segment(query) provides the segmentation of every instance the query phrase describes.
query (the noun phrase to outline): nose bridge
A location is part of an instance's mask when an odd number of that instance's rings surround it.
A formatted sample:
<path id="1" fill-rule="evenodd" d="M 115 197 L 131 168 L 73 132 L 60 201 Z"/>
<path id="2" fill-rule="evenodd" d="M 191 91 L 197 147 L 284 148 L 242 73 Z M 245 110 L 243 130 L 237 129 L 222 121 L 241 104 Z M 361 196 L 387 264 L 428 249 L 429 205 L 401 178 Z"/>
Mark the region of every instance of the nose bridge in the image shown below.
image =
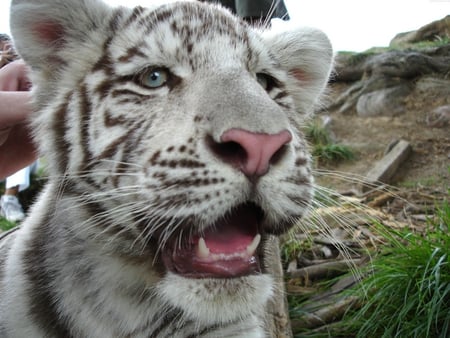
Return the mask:
<path id="1" fill-rule="evenodd" d="M 220 136 L 227 130 L 237 128 L 249 131 L 255 133 L 276 134 L 288 128 L 288 121 L 286 116 L 280 107 L 270 98 L 268 94 L 250 74 L 243 72 L 236 73 L 221 74 L 205 82 L 205 89 L 207 92 L 206 101 L 202 105 L 207 117 L 210 122 L 210 131 L 213 137 L 216 141 L 220 141 Z"/>
<path id="2" fill-rule="evenodd" d="M 190 96 L 203 118 L 197 120 L 202 121 L 201 129 L 205 134 L 205 144 L 211 153 L 224 163 L 240 171 L 250 179 L 254 180 L 267 174 L 271 168 L 280 164 L 289 154 L 289 146 L 292 136 L 287 115 L 254 78 L 247 71 L 220 73 L 215 69 L 214 75 L 202 77 L 201 85 L 195 88 L 196 96 Z"/>

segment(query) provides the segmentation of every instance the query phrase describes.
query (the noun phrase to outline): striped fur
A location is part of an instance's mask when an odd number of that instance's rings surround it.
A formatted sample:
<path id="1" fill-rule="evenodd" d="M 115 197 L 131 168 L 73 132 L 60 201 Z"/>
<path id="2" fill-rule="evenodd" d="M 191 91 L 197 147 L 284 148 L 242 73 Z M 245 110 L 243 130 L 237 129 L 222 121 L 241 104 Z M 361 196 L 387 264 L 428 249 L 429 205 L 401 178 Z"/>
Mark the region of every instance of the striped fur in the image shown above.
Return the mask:
<path id="1" fill-rule="evenodd" d="M 31 67 L 35 110 L 31 123 L 40 152 L 48 161 L 49 182 L 21 228 L 6 236 L 0 241 L 0 337 L 7 337 L 247 337 L 264 337 L 263 322 L 265 304 L 272 294 L 272 278 L 263 263 L 262 272 L 233 278 L 192 278 L 169 271 L 162 258 L 170 246 L 183 245 L 183 241 L 211 228 L 234 208 L 256 205 L 264 214 L 259 227 L 264 240 L 256 252 L 263 261 L 267 237 L 286 232 L 306 210 L 312 195 L 310 161 L 305 142 L 299 130 L 321 94 L 329 76 L 332 53 L 328 40 L 320 31 L 304 28 L 276 34 L 254 30 L 221 7 L 194 2 L 183 2 L 151 8 L 111 8 L 97 0 L 13 0 L 11 10 L 12 34 L 19 53 Z M 242 128 L 255 133 L 274 134 L 287 129 L 293 136 L 265 175 L 254 181 L 226 162 L 219 136 L 233 128 Z M 154 70 L 168 76 L 164 85 L 153 88 Z"/>

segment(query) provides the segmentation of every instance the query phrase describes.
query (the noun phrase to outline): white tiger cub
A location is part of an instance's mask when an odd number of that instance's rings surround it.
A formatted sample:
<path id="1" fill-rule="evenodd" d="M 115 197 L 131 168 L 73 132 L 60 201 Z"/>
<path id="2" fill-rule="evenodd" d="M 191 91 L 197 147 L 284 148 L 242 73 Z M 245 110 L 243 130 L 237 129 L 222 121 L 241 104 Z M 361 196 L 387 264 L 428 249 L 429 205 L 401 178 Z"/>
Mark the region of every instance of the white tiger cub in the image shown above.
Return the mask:
<path id="1" fill-rule="evenodd" d="M 265 248 L 269 236 L 284 233 L 303 215 L 313 194 L 310 161 L 305 142 L 299 129 L 326 85 L 332 60 L 331 46 L 324 33 L 311 29 L 300 29 L 268 36 L 249 26 L 219 6 L 193 2 L 182 2 L 151 8 L 111 8 L 99 0 L 13 0 L 11 8 L 12 35 L 19 53 L 31 67 L 35 111 L 32 117 L 32 125 L 40 152 L 49 162 L 49 182 L 21 228 L 4 236 L 0 242 L 0 337 L 90 337 L 94 338 L 161 337 L 264 337 L 263 320 L 265 304 L 272 294 L 272 279 L 265 265 Z"/>

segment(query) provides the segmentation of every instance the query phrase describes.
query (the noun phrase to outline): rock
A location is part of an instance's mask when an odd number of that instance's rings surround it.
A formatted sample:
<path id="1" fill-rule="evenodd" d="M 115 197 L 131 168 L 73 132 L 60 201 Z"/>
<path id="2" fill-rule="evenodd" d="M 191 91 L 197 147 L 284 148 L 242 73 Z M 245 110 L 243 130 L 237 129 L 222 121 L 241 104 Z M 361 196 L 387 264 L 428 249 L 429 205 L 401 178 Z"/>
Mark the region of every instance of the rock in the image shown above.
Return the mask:
<path id="1" fill-rule="evenodd" d="M 397 77 L 405 79 L 409 79 L 433 73 L 444 74 L 450 71 L 450 56 L 440 57 L 433 57 L 429 56 L 424 53 L 416 51 L 392 51 L 373 56 L 365 63 L 365 73 L 370 76 L 375 75 L 381 75 L 389 77 Z"/>
<path id="2" fill-rule="evenodd" d="M 362 95 L 357 99 L 356 108 L 357 114 L 362 117 L 387 116 L 397 116 L 402 114 L 405 110 L 404 100 L 410 93 L 412 89 L 410 85 L 405 84 L 393 87 L 374 91 Z"/>
<path id="3" fill-rule="evenodd" d="M 424 50 L 422 51 L 427 55 L 433 57 L 440 57 L 438 56 L 444 57 L 448 57 L 450 54 L 450 44 L 446 44 L 435 47 L 431 47 Z"/>
<path id="4" fill-rule="evenodd" d="M 444 97 L 446 96 L 450 96 L 450 80 L 448 80 L 431 76 L 426 76 L 420 78 L 416 83 L 416 90 L 420 92 L 429 94 L 430 95 L 440 96 Z"/>
<path id="5" fill-rule="evenodd" d="M 331 81 L 349 82 L 361 80 L 365 71 L 365 67 L 366 61 L 374 55 L 370 53 L 355 53 L 341 52 L 336 55 L 335 62 L 335 71 Z"/>
<path id="6" fill-rule="evenodd" d="M 331 110 L 337 110 L 341 114 L 346 114 L 350 112 L 355 108 L 360 97 L 366 94 L 385 89 L 405 85 L 405 81 L 399 78 L 394 78 L 383 76 L 372 76 L 372 77 L 359 81 L 355 82 L 334 101 L 335 102 L 326 109 Z"/>
<path id="7" fill-rule="evenodd" d="M 448 15 L 441 20 L 437 20 L 426 25 L 415 31 L 407 32 L 398 34 L 391 40 L 390 45 L 391 47 L 402 46 L 423 41 L 433 41 L 437 39 L 444 39 L 450 37 L 450 15 Z"/>
<path id="8" fill-rule="evenodd" d="M 405 108 L 404 99 L 414 90 L 430 93 L 434 92 L 440 96 L 450 96 L 450 81 L 446 80 L 450 77 L 450 44 L 416 50 L 409 49 L 403 50 L 388 50 L 383 52 L 351 53 L 346 52 L 338 53 L 336 60 L 335 73 L 331 80 L 335 83 L 345 83 L 340 88 L 341 92 L 334 101 L 329 103 L 325 110 L 342 114 L 354 113 L 356 109 L 358 116 L 397 116 L 403 113 Z M 432 27 L 442 29 L 447 34 L 446 25 L 450 24 L 450 15 L 437 23 L 433 23 L 418 30 L 423 38 L 433 31 Z"/>
<path id="9" fill-rule="evenodd" d="M 444 105 L 446 106 L 441 106 L 433 110 L 427 114 L 426 121 L 428 127 L 442 128 L 447 126 L 450 125 L 450 105 Z"/>
<path id="10" fill-rule="evenodd" d="M 382 75 L 390 77 L 398 77 L 408 79 L 435 73 L 445 74 L 450 72 L 450 44 L 421 51 L 408 50 L 404 51 L 388 51 L 381 53 L 338 53 L 335 60 L 335 71 L 331 80 L 333 82 L 352 82 L 371 77 L 373 75 Z"/>

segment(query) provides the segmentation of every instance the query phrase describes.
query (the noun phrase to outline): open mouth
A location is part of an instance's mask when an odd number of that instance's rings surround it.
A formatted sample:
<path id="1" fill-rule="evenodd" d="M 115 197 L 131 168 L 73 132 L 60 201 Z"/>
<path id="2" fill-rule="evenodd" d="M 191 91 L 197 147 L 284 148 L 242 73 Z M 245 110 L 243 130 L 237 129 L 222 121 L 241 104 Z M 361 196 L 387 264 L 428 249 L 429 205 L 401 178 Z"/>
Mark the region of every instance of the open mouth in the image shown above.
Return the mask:
<path id="1" fill-rule="evenodd" d="M 261 241 L 260 224 L 263 217 L 263 210 L 254 204 L 243 204 L 233 210 L 202 232 L 194 235 L 183 241 L 174 241 L 166 245 L 162 251 L 162 261 L 168 270 L 183 276 L 193 278 L 231 278 L 261 273 L 259 246 Z"/>

